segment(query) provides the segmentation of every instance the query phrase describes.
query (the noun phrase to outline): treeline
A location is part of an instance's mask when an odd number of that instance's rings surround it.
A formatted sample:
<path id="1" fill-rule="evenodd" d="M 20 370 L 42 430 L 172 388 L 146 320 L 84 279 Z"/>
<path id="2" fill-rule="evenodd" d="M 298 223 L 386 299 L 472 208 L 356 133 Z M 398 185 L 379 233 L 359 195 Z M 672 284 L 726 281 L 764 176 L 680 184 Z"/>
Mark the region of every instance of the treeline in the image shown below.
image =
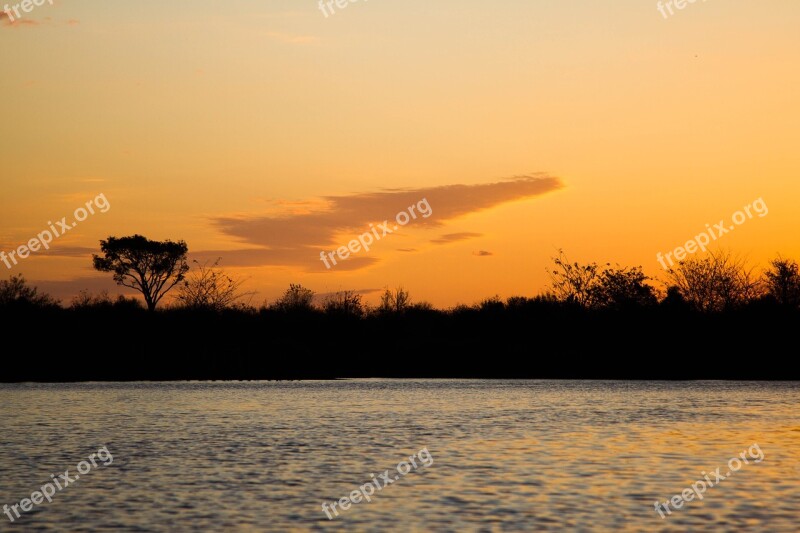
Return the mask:
<path id="1" fill-rule="evenodd" d="M 186 276 L 188 265 L 177 278 L 174 298 L 167 310 L 232 311 L 243 313 L 313 313 L 360 318 L 376 315 L 417 311 L 457 314 L 477 310 L 517 309 L 532 304 L 558 305 L 589 310 L 625 310 L 646 309 L 661 306 L 703 313 L 729 312 L 753 306 L 800 310 L 800 265 L 794 260 L 777 257 L 759 274 L 743 260 L 728 252 L 720 251 L 681 262 L 667 272 L 667 282 L 659 287 L 655 280 L 645 275 L 641 267 L 622 267 L 618 265 L 570 262 L 561 251 L 553 260 L 553 266 L 548 271 L 551 283 L 542 294 L 532 297 L 516 296 L 503 300 L 496 296 L 472 305 L 459 305 L 451 309 L 436 310 L 430 303 L 413 301 L 409 292 L 402 288 L 384 290 L 377 306 L 368 306 L 358 292 L 345 290 L 319 297 L 312 290 L 293 283 L 279 299 L 256 306 L 250 304 L 255 292 L 242 291 L 244 280 L 232 277 L 219 267 L 219 260 L 210 265 L 197 263 L 194 271 Z M 66 305 L 28 285 L 20 274 L 0 282 L 0 309 L 42 308 L 65 307 L 71 310 L 143 309 L 138 299 L 120 296 L 113 300 L 106 291 L 96 295 L 83 290 Z"/>
<path id="2" fill-rule="evenodd" d="M 0 381 L 172 380 L 195 379 L 325 379 L 355 377 L 693 379 L 800 379 L 786 352 L 795 345 L 800 316 L 800 269 L 795 261 L 777 258 L 758 274 L 730 254 L 719 252 L 682 262 L 668 273 L 669 282 L 660 288 L 637 267 L 574 263 L 559 254 L 549 272 L 552 282 L 543 294 L 531 297 L 494 298 L 441 310 L 415 299 L 403 288 L 385 290 L 376 306 L 365 305 L 360 294 L 344 291 L 321 298 L 300 285 L 291 285 L 279 299 L 256 306 L 247 303 L 253 295 L 241 291 L 242 283 L 214 265 L 200 265 L 176 286 L 174 302 L 153 312 L 131 298 L 83 293 L 63 306 L 24 282 L 19 276 L 0 282 L 0 314 L 7 340 Z"/>

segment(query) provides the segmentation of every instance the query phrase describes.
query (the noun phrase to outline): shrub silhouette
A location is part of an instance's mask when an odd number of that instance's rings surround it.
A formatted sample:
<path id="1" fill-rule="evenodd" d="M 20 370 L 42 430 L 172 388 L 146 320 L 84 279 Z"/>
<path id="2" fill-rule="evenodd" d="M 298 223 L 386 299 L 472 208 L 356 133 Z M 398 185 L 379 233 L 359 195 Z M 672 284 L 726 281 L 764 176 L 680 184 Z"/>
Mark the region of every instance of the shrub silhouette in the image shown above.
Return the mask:
<path id="1" fill-rule="evenodd" d="M 273 304 L 272 308 L 279 311 L 286 312 L 308 312 L 314 309 L 313 304 L 314 292 L 306 288 L 299 284 L 291 284 L 288 290 Z"/>
<path id="2" fill-rule="evenodd" d="M 0 307 L 30 307 L 37 308 L 54 307 L 59 304 L 56 300 L 45 294 L 39 293 L 37 288 L 29 286 L 25 280 L 22 274 L 12 276 L 7 280 L 0 281 Z"/>

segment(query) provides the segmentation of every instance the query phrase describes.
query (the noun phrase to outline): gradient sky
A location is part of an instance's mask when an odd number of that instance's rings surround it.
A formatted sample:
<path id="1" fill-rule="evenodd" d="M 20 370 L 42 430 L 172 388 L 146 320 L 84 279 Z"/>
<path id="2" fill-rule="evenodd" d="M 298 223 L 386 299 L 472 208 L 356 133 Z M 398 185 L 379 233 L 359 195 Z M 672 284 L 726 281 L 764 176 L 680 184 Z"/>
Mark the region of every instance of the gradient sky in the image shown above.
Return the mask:
<path id="1" fill-rule="evenodd" d="M 90 257 L 102 238 L 140 233 L 154 239 L 184 239 L 198 259 L 222 256 L 222 266 L 246 279 L 258 302 L 273 299 L 291 283 L 301 283 L 320 293 L 404 285 L 415 299 L 447 306 L 492 296 L 533 295 L 545 288 L 550 258 L 562 247 L 573 260 L 642 265 L 648 274 L 662 276 L 656 253 L 669 251 L 760 197 L 769 206 L 769 215 L 748 221 L 719 242 L 760 264 L 779 253 L 800 259 L 800 92 L 800 1 L 698 1 L 664 20 L 652 0 L 579 1 L 361 0 L 325 18 L 314 0 L 193 2 L 59 0 L 37 7 L 15 24 L 0 19 L 0 91 L 4 102 L 0 133 L 0 248 L 8 252 L 102 192 L 112 209 L 89 218 L 52 243 L 50 252 L 34 254 L 10 270 L 0 263 L 0 279 L 19 272 L 46 290 L 65 298 L 81 289 L 113 288 L 110 276 L 93 272 Z M 340 268 L 325 271 L 318 252 L 334 249 L 426 196 L 433 216 L 413 222 Z"/>

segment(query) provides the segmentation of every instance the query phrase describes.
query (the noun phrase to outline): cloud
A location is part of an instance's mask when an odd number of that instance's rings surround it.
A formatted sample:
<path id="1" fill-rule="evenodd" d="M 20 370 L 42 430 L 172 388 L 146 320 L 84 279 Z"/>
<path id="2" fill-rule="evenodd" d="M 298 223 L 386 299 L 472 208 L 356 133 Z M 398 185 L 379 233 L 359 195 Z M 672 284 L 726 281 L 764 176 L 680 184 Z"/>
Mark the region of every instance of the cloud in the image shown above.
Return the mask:
<path id="1" fill-rule="evenodd" d="M 42 255 L 53 257 L 85 257 L 90 258 L 92 254 L 100 252 L 97 248 L 73 246 L 58 246 L 54 241 L 49 244 L 50 248 L 48 249 L 41 248 L 35 252 L 32 252 L 31 257 Z M 22 245 L 27 245 L 27 241 L 20 242 L 15 244 L 10 241 L 0 241 L 0 250 L 4 250 L 8 252 L 15 250 Z"/>
<path id="2" fill-rule="evenodd" d="M 52 17 L 47 16 L 40 20 L 29 18 L 30 14 L 26 14 L 21 9 L 19 16 L 11 16 L 10 13 L 14 13 L 11 9 L 14 3 L 10 3 L 8 4 L 0 4 L 0 25 L 7 27 L 12 27 L 16 28 L 25 27 L 33 27 L 40 26 L 44 24 L 52 24 L 54 21 Z M 63 23 L 70 26 L 75 26 L 80 24 L 79 19 L 69 19 Z M 3 11 L 3 7 L 7 5 L 9 6 L 9 12 Z"/>
<path id="3" fill-rule="evenodd" d="M 397 251 L 402 252 L 416 252 L 417 250 L 418 249 L 410 248 L 398 248 Z"/>
<path id="4" fill-rule="evenodd" d="M 99 248 L 83 247 L 74 246 L 70 247 L 61 247 L 50 244 L 51 248 L 48 250 L 43 250 L 35 253 L 42 253 L 50 256 L 61 257 L 86 257 L 90 258 L 93 254 L 99 254 Z"/>
<path id="5" fill-rule="evenodd" d="M 443 244 L 465 240 L 483 236 L 479 233 L 469 232 L 461 232 L 448 234 L 443 235 L 436 239 L 433 239 L 429 242 L 436 244 Z"/>
<path id="6" fill-rule="evenodd" d="M 303 246 L 294 248 L 285 247 L 272 249 L 254 248 L 231 250 L 202 251 L 189 254 L 189 261 L 196 259 L 200 262 L 222 258 L 221 265 L 228 267 L 285 266 L 298 266 L 303 267 L 310 272 L 324 272 L 328 270 L 320 259 L 321 248 L 316 248 Z M 344 261 L 338 260 L 334 270 L 339 271 L 350 271 L 369 267 L 380 260 L 373 256 L 355 255 Z"/>
<path id="7" fill-rule="evenodd" d="M 488 251 L 481 250 L 479 251 L 473 252 L 473 255 L 481 257 L 491 256 L 495 255 L 493 253 Z"/>
<path id="8" fill-rule="evenodd" d="M 32 19 L 24 18 L 17 18 L 13 21 L 7 12 L 0 11 L 0 23 L 7 27 L 14 27 L 37 26 L 41 24 L 40 22 Z"/>
<path id="9" fill-rule="evenodd" d="M 302 205 L 315 205 L 313 209 L 297 209 L 290 213 L 232 217 L 213 217 L 210 222 L 224 234 L 239 240 L 242 245 L 240 249 L 229 251 L 204 251 L 198 253 L 208 257 L 222 257 L 227 266 L 292 266 L 304 268 L 309 271 L 326 271 L 319 258 L 320 252 L 334 250 L 361 234 L 370 231 L 370 224 L 380 224 L 387 220 L 392 227 L 396 213 L 409 212 L 412 205 L 417 219 L 411 219 L 406 228 L 434 229 L 461 217 L 507 203 L 535 197 L 560 189 L 564 186 L 558 178 L 536 174 L 496 182 L 472 185 L 459 184 L 409 189 L 388 189 L 377 192 L 322 197 L 322 202 Z M 375 256 L 362 252 L 338 263 L 334 270 L 354 270 L 368 267 L 379 261 Z M 481 235 L 464 232 L 444 235 L 435 241 L 448 242 L 471 237 Z M 392 238 L 391 234 L 382 239 Z"/>

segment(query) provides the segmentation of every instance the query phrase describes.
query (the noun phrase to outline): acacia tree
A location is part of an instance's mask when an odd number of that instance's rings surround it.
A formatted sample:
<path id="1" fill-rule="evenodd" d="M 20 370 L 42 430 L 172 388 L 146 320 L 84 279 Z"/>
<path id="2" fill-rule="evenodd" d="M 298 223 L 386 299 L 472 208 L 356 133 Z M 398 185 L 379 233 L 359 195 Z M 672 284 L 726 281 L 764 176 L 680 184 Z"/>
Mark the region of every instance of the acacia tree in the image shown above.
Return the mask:
<path id="1" fill-rule="evenodd" d="M 183 280 L 189 268 L 186 262 L 188 247 L 184 241 L 154 241 L 137 234 L 132 236 L 117 238 L 113 236 L 100 242 L 103 256 L 93 255 L 93 265 L 96 270 L 104 272 L 113 272 L 116 284 L 137 290 L 142 294 L 149 311 L 154 311 L 157 305 L 168 291 Z"/>

